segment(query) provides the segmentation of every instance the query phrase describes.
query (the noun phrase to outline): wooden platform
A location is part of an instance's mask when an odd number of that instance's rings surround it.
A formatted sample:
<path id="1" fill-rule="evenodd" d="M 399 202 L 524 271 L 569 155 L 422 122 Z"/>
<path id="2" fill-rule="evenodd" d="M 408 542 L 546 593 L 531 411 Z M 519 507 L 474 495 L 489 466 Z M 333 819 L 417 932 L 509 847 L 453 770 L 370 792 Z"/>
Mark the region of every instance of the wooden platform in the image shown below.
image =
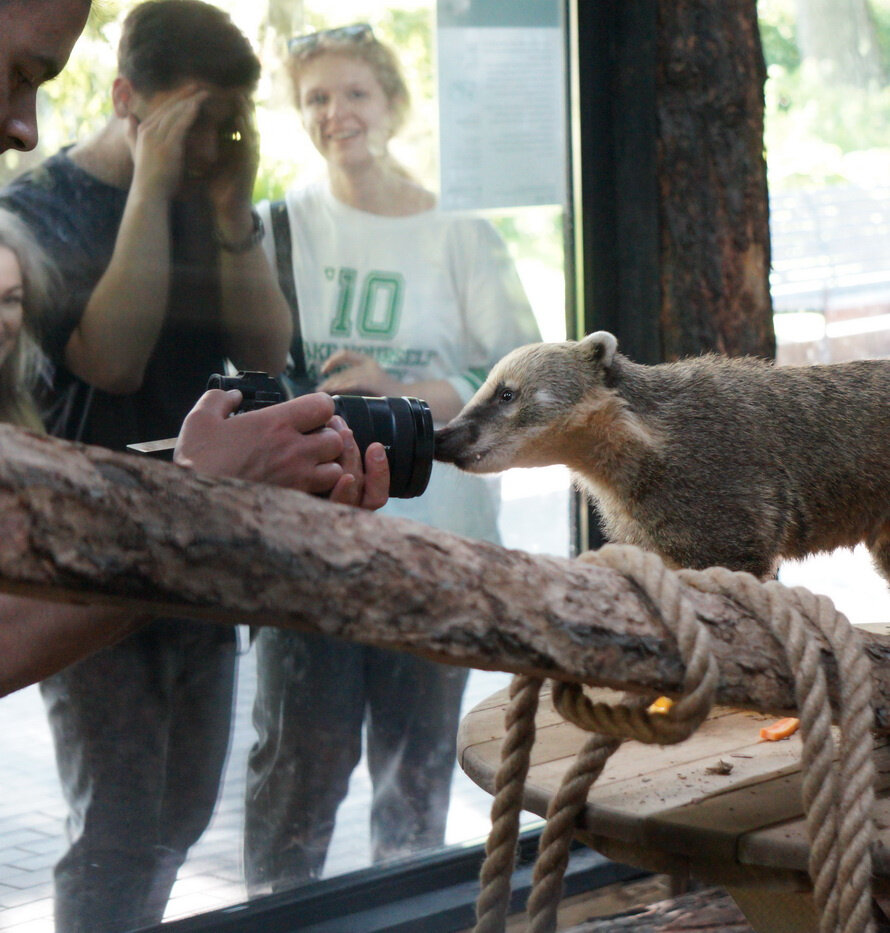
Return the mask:
<path id="1" fill-rule="evenodd" d="M 577 837 L 613 859 L 659 872 L 691 877 L 728 888 L 755 930 L 812 931 L 818 927 L 809 894 L 808 847 L 800 795 L 800 734 L 779 742 L 761 742 L 758 729 L 774 717 L 717 707 L 692 738 L 678 746 L 658 747 L 628 741 L 613 755 L 591 792 Z M 548 687 L 544 687 L 537 718 L 537 734 L 524 800 L 525 809 L 544 816 L 550 799 L 588 734 L 568 723 L 552 708 Z M 507 695 L 506 689 L 480 703 L 463 719 L 458 738 L 458 759 L 465 773 L 490 793 L 498 765 Z M 885 737 L 876 746 L 879 798 L 875 815 L 881 839 L 875 853 L 876 891 L 890 894 L 890 748 Z M 615 694 L 591 689 L 591 697 L 615 699 Z"/>

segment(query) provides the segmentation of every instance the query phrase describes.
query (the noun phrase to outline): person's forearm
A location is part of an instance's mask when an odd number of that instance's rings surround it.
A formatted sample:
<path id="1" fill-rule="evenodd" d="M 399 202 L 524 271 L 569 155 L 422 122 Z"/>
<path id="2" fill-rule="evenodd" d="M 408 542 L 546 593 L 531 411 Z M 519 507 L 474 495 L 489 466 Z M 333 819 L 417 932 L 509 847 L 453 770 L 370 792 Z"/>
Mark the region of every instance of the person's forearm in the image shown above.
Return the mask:
<path id="1" fill-rule="evenodd" d="M 62 603 L 50 603 L 18 596 L 0 595 L 0 697 L 42 679 L 102 648 L 119 640 L 146 622 L 149 617 L 136 615 L 131 611 L 105 606 L 85 606 Z"/>
<path id="2" fill-rule="evenodd" d="M 66 347 L 66 363 L 71 371 L 89 383 L 105 391 L 118 394 L 133 392 L 140 387 L 146 365 L 154 349 L 163 324 L 167 306 L 170 274 L 169 250 L 170 246 L 168 204 L 162 199 L 141 196 L 132 189 L 122 219 L 111 261 L 91 296 L 86 308 Z"/>
<path id="3" fill-rule="evenodd" d="M 258 245 L 244 253 L 238 255 L 221 250 L 223 317 L 229 356 L 239 369 L 269 372 L 276 375 L 284 370 L 292 333 L 292 319 L 290 310 L 279 288 L 262 247 Z"/>

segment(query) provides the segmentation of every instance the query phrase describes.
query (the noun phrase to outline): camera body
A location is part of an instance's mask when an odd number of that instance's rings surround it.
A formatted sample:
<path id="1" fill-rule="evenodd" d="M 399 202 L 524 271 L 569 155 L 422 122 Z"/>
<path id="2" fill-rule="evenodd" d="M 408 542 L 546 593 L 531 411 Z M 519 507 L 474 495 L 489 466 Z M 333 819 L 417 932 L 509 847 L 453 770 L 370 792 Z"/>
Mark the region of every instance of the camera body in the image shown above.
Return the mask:
<path id="1" fill-rule="evenodd" d="M 386 397 L 333 395 L 335 411 L 351 429 L 363 459 L 368 446 L 375 441 L 382 443 L 386 451 L 390 470 L 390 498 L 410 498 L 422 495 L 429 481 L 434 455 L 434 430 L 431 412 L 426 401 L 409 397 Z M 231 377 L 215 374 L 208 381 L 208 388 L 238 389 L 244 398 L 237 412 L 252 411 L 282 402 L 287 399 L 317 391 L 316 387 L 306 378 L 300 380 L 288 379 L 286 386 L 266 373 L 245 371 Z"/>
<path id="2" fill-rule="evenodd" d="M 232 378 L 217 373 L 210 376 L 207 385 L 207 389 L 221 389 L 225 391 L 232 389 L 238 389 L 242 394 L 242 401 L 236 413 L 252 411 L 270 406 L 284 401 L 286 397 L 282 390 L 282 386 L 273 377 L 263 372 L 242 371 Z"/>

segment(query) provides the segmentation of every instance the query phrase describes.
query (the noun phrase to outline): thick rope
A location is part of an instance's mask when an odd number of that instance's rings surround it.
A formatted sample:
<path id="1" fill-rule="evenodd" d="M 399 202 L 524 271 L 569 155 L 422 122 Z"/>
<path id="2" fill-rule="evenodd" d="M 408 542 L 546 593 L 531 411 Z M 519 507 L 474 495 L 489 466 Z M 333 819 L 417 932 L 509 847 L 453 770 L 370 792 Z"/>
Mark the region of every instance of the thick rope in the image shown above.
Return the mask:
<path id="1" fill-rule="evenodd" d="M 591 702 L 578 684 L 553 683 L 553 703 L 566 719 L 596 734 L 586 742 L 551 801 L 535 867 L 533 887 L 528 906 L 530 933 L 554 933 L 571 839 L 591 788 L 623 737 L 660 745 L 682 741 L 694 732 L 709 712 L 718 676 L 707 633 L 683 595 L 682 582 L 705 592 L 719 593 L 741 603 L 772 632 L 783 647 L 795 680 L 795 695 L 800 711 L 802 739 L 802 796 L 810 844 L 809 870 L 820 920 L 820 933 L 873 933 L 871 882 L 872 813 L 875 775 L 871 735 L 872 713 L 870 668 L 856 633 L 826 597 L 818 597 L 801 588 L 790 590 L 777 583 L 762 585 L 752 575 L 715 568 L 705 571 L 668 571 L 659 559 L 636 548 L 610 545 L 581 558 L 622 572 L 643 591 L 677 641 L 686 669 L 683 695 L 667 713 L 647 713 L 648 700 L 630 698 L 618 705 Z M 503 933 L 509 904 L 509 876 L 512 871 L 524 783 L 534 737 L 534 718 L 540 681 L 517 676 L 510 696 L 518 697 L 532 683 L 535 703 L 511 701 L 501 767 L 496 778 L 493 824 L 477 910 L 476 933 Z M 840 689 L 840 749 L 837 757 L 819 642 L 811 636 L 812 628 L 823 635 L 836 659 Z M 509 845 L 509 861 L 502 852 L 504 844 Z"/>
<path id="2" fill-rule="evenodd" d="M 871 728 L 873 720 L 870 667 L 857 634 L 843 614 L 838 612 L 827 597 L 817 596 L 802 588 L 788 589 L 775 582 L 762 585 L 751 575 L 714 568 L 704 572 L 680 571 L 680 577 L 695 588 L 728 596 L 746 607 L 771 631 L 783 647 L 795 680 L 795 694 L 800 712 L 802 741 L 802 795 L 810 844 L 809 869 L 815 902 L 820 918 L 820 933 L 871 933 L 874 928 L 871 891 L 871 852 L 874 836 L 873 811 L 875 774 Z M 825 638 L 836 661 L 839 686 L 839 711 L 840 749 L 836 749 L 830 725 L 831 715 L 818 641 L 812 637 L 813 630 Z"/>
<path id="3" fill-rule="evenodd" d="M 798 600 L 805 618 L 818 619 L 817 626 L 826 638 L 837 661 L 840 679 L 840 747 L 837 765 L 840 796 L 837 813 L 839 861 L 836 888 L 839 892 L 838 912 L 844 933 L 873 929 L 871 885 L 874 826 L 872 819 L 876 773 L 871 730 L 873 718 L 870 663 L 861 647 L 860 640 L 846 618 L 836 611 L 829 600 L 799 588 L 792 591 Z"/>
<path id="4" fill-rule="evenodd" d="M 553 682 L 553 702 L 567 719 L 588 730 L 602 732 L 587 742 L 549 807 L 547 826 L 542 835 L 529 905 L 531 928 L 536 933 L 555 929 L 557 910 L 575 822 L 585 803 L 589 789 L 623 736 L 642 734 L 652 742 L 670 744 L 687 738 L 708 715 L 719 676 L 708 633 L 684 598 L 682 586 L 657 557 L 637 549 L 610 547 L 583 558 L 617 566 L 632 577 L 656 606 L 665 606 L 664 623 L 675 635 L 686 666 L 686 694 L 665 714 L 648 714 L 639 698 L 618 706 L 591 703 L 578 685 Z M 512 870 L 524 782 L 534 736 L 534 710 L 530 704 L 512 699 L 507 711 L 507 730 L 501 755 L 501 765 L 496 778 L 493 824 L 482 872 L 475 933 L 502 933 L 509 907 L 509 874 Z M 530 678 L 515 677 L 510 698 L 520 696 Z M 531 723 L 520 719 L 531 716 Z"/>
<path id="5" fill-rule="evenodd" d="M 506 710 L 505 735 L 501 749 L 501 763 L 495 778 L 495 793 L 491 814 L 492 827 L 486 845 L 486 856 L 480 874 L 481 890 L 476 903 L 476 923 L 473 933 L 503 933 L 509 908 L 510 894 L 510 882 L 515 860 L 523 792 L 529 766 L 530 754 L 535 739 L 535 719 L 542 680 L 524 675 L 518 675 L 513 678 L 510 688 L 510 701 Z"/>
<path id="6" fill-rule="evenodd" d="M 664 624 L 675 637 L 685 666 L 684 695 L 665 713 L 649 713 L 649 700 L 626 698 L 622 704 L 592 703 L 578 684 L 553 683 L 553 704 L 568 721 L 596 734 L 585 744 L 548 806 L 547 823 L 541 837 L 527 909 L 530 933 L 551 933 L 556 929 L 558 908 L 573 835 L 591 787 L 624 737 L 632 737 L 650 744 L 675 744 L 688 738 L 706 718 L 712 706 L 719 675 L 707 630 L 698 620 L 679 580 L 657 556 L 638 549 L 611 546 L 581 558 L 614 568 L 627 575 L 659 610 Z"/>
<path id="7" fill-rule="evenodd" d="M 585 807 L 590 789 L 601 773 L 609 758 L 621 744 L 621 739 L 595 734 L 588 739 L 563 779 L 557 793 L 548 806 L 547 821 L 539 843 L 539 852 L 534 866 L 532 890 L 527 903 L 527 911 L 529 919 L 528 930 L 537 933 L 556 929 L 558 908 L 562 895 L 563 881 L 568 864 L 570 848 L 578 818 Z"/>
<path id="8" fill-rule="evenodd" d="M 666 713 L 648 713 L 648 703 L 617 704 L 592 703 L 577 684 L 554 686 L 554 703 L 563 716 L 585 730 L 620 738 L 634 738 L 644 743 L 666 745 L 680 742 L 691 736 L 710 712 L 719 679 L 719 671 L 711 647 L 710 635 L 706 627 L 700 623 L 691 604 L 684 596 L 684 588 L 677 576 L 655 555 L 637 548 L 609 545 L 596 552 L 584 553 L 578 558 L 617 570 L 639 587 L 657 609 L 662 622 L 675 638 L 685 667 L 683 694 Z"/>

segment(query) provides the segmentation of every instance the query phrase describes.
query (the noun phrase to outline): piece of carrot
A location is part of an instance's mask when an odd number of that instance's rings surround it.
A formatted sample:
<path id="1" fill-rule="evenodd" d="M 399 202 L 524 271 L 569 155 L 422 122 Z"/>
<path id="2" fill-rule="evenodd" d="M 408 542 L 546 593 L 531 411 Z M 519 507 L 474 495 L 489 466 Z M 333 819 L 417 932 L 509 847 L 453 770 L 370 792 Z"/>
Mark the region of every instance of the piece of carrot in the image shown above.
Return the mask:
<path id="1" fill-rule="evenodd" d="M 673 701 L 670 697 L 661 696 L 651 703 L 647 710 L 650 714 L 655 713 L 665 714 L 670 710 L 673 705 Z"/>
<path id="2" fill-rule="evenodd" d="M 787 738 L 795 733 L 801 724 L 799 718 L 786 717 L 760 729 L 760 736 L 761 740 L 770 741 L 776 741 Z"/>

